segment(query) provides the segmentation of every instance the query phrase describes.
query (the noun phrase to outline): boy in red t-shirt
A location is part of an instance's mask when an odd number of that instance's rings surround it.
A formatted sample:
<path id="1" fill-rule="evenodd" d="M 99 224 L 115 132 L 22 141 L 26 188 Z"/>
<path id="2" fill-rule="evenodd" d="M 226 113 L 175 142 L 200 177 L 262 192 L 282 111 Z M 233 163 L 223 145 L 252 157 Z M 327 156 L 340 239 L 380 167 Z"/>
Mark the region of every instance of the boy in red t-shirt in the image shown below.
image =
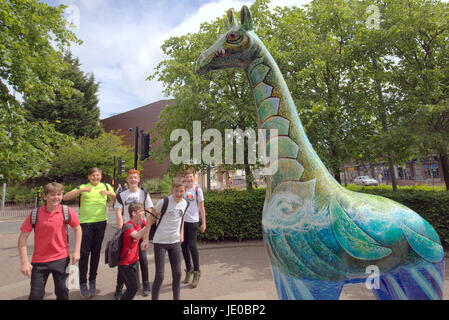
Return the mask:
<path id="1" fill-rule="evenodd" d="M 21 272 L 25 275 L 31 278 L 31 286 L 29 300 L 42 300 L 45 293 L 45 286 L 50 272 L 53 277 L 55 288 L 55 293 L 58 300 L 68 300 L 68 289 L 66 283 L 68 275 L 66 271 L 70 261 L 68 238 L 62 206 L 60 205 L 63 195 L 63 186 L 55 182 L 47 184 L 44 188 L 44 195 L 45 205 L 39 208 L 37 221 L 35 225 L 34 242 L 34 250 L 31 265 L 29 262 L 27 251 L 27 240 L 33 230 L 30 218 L 31 214 L 27 216 L 20 229 L 21 233 L 19 236 L 18 244 L 21 266 Z M 81 230 L 80 223 L 77 214 L 73 209 L 69 208 L 70 219 L 68 223 L 73 230 L 75 235 L 75 247 L 71 257 L 72 264 L 76 264 L 80 258 Z"/>
<path id="2" fill-rule="evenodd" d="M 129 205 L 128 210 L 130 219 L 124 226 L 131 224 L 133 227 L 125 231 L 122 236 L 122 250 L 120 256 L 122 260 L 118 267 L 119 276 L 124 283 L 127 289 L 122 296 L 120 300 L 132 300 L 138 291 L 138 271 L 137 267 L 139 258 L 139 240 L 144 236 L 145 228 L 144 212 L 144 208 L 142 204 L 137 202 L 134 202 Z"/>

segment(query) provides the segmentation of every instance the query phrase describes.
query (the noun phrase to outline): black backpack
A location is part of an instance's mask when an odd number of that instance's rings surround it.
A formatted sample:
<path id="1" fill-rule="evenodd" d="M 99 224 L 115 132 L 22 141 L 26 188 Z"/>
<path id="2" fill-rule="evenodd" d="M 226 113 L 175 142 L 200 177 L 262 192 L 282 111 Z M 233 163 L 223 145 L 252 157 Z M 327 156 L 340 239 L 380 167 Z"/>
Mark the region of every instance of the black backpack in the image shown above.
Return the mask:
<path id="1" fill-rule="evenodd" d="M 163 216 L 165 213 L 168 206 L 169 201 L 168 197 L 164 197 L 163 200 L 163 205 L 161 209 L 161 211 L 160 218 L 154 223 L 152 225 L 150 229 L 149 236 L 149 240 L 153 240 L 154 236 L 155 233 L 161 221 Z M 144 210 L 147 211 L 145 212 L 150 214 L 157 219 L 150 211 Z"/>
<path id="2" fill-rule="evenodd" d="M 147 213 L 148 212 L 145 207 L 145 203 L 146 199 L 149 194 L 149 192 L 144 187 L 140 187 L 140 190 L 143 191 L 144 195 L 143 200 L 144 198 L 143 203 L 144 209 Z M 121 191 L 116 194 L 116 198 L 117 202 L 121 204 L 124 207 L 123 201 L 121 197 L 121 193 L 126 191 L 130 189 L 126 189 L 122 191 Z M 122 211 L 122 216 L 124 213 L 124 211 Z"/>
<path id="3" fill-rule="evenodd" d="M 159 220 L 152 224 L 149 234 L 149 240 L 153 240 L 154 236 L 155 233 L 157 229 L 161 222 L 162 218 L 165 213 L 168 206 L 169 201 L 168 197 L 164 197 L 166 198 L 163 198 L 163 205 L 161 209 L 161 212 Z M 187 205 L 184 211 L 184 214 L 189 206 L 189 202 L 187 200 Z M 150 214 L 157 219 L 151 212 L 146 210 L 146 212 Z M 181 223 L 181 229 L 182 227 L 182 221 Z M 182 220 L 183 218 L 184 220 L 184 215 L 183 216 Z"/>
<path id="4" fill-rule="evenodd" d="M 135 239 L 132 239 L 130 246 L 128 250 L 122 258 L 120 255 L 122 250 L 123 238 L 123 233 L 129 229 L 133 228 L 133 225 L 127 223 L 122 226 L 122 228 L 116 231 L 111 240 L 109 240 L 106 246 L 105 251 L 105 263 L 109 265 L 112 268 L 118 266 L 123 260 L 131 249 L 131 248 L 134 243 Z"/>

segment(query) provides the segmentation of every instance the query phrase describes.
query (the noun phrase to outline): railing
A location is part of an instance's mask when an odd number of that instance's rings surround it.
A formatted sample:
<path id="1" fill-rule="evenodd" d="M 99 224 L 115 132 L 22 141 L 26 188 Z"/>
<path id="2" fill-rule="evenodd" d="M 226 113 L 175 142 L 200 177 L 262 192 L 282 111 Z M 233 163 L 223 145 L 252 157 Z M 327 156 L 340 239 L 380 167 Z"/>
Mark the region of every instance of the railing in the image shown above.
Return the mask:
<path id="1" fill-rule="evenodd" d="M 34 202 L 15 204 L 17 203 L 5 203 L 4 211 L 0 209 L 0 220 L 6 218 L 17 218 L 26 217 L 30 213 L 32 209 L 36 207 L 36 202 Z M 158 200 L 162 198 L 162 194 L 156 192 L 151 194 L 150 193 L 154 206 Z M 78 213 L 79 211 L 78 203 L 77 199 L 65 204 L 67 204 Z M 111 202 L 108 202 L 108 214 L 115 212 Z"/>
<path id="2" fill-rule="evenodd" d="M 23 217 L 29 214 L 32 209 L 35 208 L 35 202 L 31 202 L 29 203 L 22 203 L 18 204 L 12 203 L 5 203 L 5 206 L 3 210 L 0 210 L 0 218 L 4 218 Z"/>

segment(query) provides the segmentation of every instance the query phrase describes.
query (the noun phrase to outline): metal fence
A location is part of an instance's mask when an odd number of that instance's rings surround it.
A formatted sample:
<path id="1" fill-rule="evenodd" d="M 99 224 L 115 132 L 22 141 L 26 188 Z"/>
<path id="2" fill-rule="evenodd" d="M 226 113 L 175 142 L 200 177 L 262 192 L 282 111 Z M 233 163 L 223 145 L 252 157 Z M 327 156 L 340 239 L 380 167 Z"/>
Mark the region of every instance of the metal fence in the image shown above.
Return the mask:
<path id="1" fill-rule="evenodd" d="M 23 203 L 19 204 L 11 203 L 5 203 L 4 209 L 0 211 L 0 218 L 8 218 L 19 217 L 23 217 L 29 214 L 32 209 L 35 208 L 35 202 L 31 202 L 29 203 Z"/>

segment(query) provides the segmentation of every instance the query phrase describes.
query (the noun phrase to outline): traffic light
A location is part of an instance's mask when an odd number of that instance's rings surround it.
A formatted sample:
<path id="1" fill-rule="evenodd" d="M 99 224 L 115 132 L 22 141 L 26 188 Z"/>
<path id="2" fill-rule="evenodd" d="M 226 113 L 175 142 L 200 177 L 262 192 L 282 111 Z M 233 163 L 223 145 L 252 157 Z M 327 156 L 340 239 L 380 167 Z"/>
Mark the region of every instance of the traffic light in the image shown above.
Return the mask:
<path id="1" fill-rule="evenodd" d="M 150 142 L 150 134 L 148 133 L 142 133 L 141 135 L 140 160 L 142 161 L 149 157 L 149 151 L 151 147 Z"/>
<path id="2" fill-rule="evenodd" d="M 118 158 L 118 175 L 121 175 L 123 172 L 124 171 L 123 164 L 125 164 L 125 161 L 123 160 L 120 159 L 122 158 Z"/>

